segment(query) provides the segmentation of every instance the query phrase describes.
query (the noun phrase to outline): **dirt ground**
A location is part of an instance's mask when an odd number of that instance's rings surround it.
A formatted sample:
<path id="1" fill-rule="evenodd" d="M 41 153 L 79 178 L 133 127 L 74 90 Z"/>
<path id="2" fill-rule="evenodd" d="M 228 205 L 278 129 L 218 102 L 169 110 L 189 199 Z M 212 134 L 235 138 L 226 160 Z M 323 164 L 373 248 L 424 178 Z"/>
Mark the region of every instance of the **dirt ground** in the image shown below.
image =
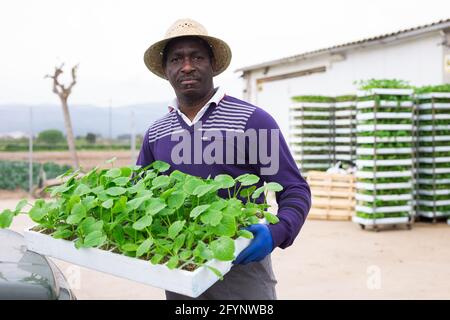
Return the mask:
<path id="1" fill-rule="evenodd" d="M 96 166 L 103 167 L 110 167 L 110 164 L 105 164 L 105 161 L 116 157 L 117 159 L 114 163 L 115 166 L 125 166 L 136 163 L 132 159 L 131 151 L 127 150 L 113 150 L 109 151 L 78 151 L 80 166 L 84 169 L 88 170 Z M 33 161 L 42 163 L 45 162 L 54 162 L 61 165 L 63 164 L 72 165 L 72 161 L 69 152 L 65 151 L 55 152 L 33 152 Z M 21 161 L 28 161 L 29 157 L 28 152 L 0 152 L 0 160 Z M 139 151 L 140 150 L 136 150 L 136 158 Z"/>
<path id="2" fill-rule="evenodd" d="M 361 230 L 357 224 L 347 222 L 307 220 L 294 244 L 285 250 L 277 248 L 272 255 L 274 270 L 278 280 L 277 290 L 279 299 L 450 299 L 450 226 L 445 223 L 430 224 L 421 222 L 414 224 L 412 230 L 400 229 L 377 232 Z M 69 281 L 78 299 L 165 299 L 163 290 L 76 266 L 54 259 Z M 13 208 L 24 194 L 18 195 L 11 193 L 0 192 L 0 211 L 6 208 Z M 13 223 L 12 229 L 21 232 L 25 228 L 33 224 L 26 215 L 19 215 Z"/>

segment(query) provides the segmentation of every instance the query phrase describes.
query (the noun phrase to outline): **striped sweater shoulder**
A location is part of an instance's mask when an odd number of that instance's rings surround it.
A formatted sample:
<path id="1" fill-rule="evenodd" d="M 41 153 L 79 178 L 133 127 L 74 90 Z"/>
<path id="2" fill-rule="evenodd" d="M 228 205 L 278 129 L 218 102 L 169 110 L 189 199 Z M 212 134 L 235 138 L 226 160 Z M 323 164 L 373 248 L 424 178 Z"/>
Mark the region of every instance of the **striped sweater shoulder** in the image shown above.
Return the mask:
<path id="1" fill-rule="evenodd" d="M 250 117 L 258 108 L 249 103 L 230 96 L 225 95 L 223 99 L 219 102 L 203 125 L 204 130 L 212 129 L 231 130 L 235 130 L 240 131 L 244 130 Z"/>
<path id="2" fill-rule="evenodd" d="M 176 111 L 171 111 L 161 118 L 157 120 L 149 127 L 148 132 L 148 140 L 150 143 L 155 141 L 163 137 L 171 134 L 177 131 L 182 129 L 182 128 L 177 118 Z"/>

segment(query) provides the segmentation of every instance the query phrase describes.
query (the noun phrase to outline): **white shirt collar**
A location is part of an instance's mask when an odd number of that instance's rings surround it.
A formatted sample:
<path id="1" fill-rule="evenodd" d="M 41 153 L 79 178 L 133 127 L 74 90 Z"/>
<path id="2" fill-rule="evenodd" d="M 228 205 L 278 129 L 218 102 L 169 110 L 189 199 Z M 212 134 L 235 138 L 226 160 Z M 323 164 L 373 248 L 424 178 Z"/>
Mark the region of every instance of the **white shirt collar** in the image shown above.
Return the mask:
<path id="1" fill-rule="evenodd" d="M 201 108 L 192 121 L 179 109 L 178 101 L 176 97 L 170 102 L 168 107 L 170 112 L 176 110 L 181 117 L 186 123 L 187 125 L 191 126 L 198 122 L 203 115 L 207 110 L 212 103 L 214 103 L 218 105 L 225 95 L 225 94 L 224 90 L 220 87 L 218 87 L 216 91 L 216 92 L 206 104 Z"/>

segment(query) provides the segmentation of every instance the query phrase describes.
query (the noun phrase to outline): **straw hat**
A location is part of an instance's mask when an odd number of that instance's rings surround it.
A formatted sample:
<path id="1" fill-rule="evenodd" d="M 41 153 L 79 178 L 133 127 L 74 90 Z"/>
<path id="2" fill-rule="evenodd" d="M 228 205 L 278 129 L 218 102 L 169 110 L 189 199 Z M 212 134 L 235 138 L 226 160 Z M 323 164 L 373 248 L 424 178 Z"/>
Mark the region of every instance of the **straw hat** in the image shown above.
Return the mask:
<path id="1" fill-rule="evenodd" d="M 167 31 L 163 40 L 157 42 L 150 46 L 145 52 L 144 57 L 144 61 L 148 69 L 159 77 L 168 80 L 164 72 L 162 62 L 163 52 L 167 44 L 171 39 L 188 36 L 196 36 L 205 40 L 211 47 L 215 60 L 215 66 L 213 72 L 213 77 L 223 72 L 230 64 L 232 54 L 230 48 L 227 43 L 217 38 L 209 36 L 205 27 L 199 23 L 191 19 L 180 19 L 175 22 Z"/>

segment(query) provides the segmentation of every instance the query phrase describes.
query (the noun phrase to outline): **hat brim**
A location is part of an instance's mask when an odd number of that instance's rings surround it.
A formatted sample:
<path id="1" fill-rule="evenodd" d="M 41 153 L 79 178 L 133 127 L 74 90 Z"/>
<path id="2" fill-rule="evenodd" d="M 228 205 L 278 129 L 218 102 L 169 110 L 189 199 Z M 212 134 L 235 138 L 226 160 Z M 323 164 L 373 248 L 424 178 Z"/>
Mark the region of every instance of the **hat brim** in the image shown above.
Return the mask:
<path id="1" fill-rule="evenodd" d="M 201 38 L 208 42 L 211 47 L 215 61 L 213 73 L 214 77 L 226 70 L 230 63 L 232 55 L 231 50 L 227 43 L 217 38 L 209 36 L 199 35 L 184 35 L 165 39 L 157 42 L 150 46 L 144 53 L 144 60 L 145 64 L 150 71 L 161 78 L 168 80 L 163 68 L 162 57 L 163 59 L 163 52 L 168 42 L 173 39 L 193 36 Z"/>

